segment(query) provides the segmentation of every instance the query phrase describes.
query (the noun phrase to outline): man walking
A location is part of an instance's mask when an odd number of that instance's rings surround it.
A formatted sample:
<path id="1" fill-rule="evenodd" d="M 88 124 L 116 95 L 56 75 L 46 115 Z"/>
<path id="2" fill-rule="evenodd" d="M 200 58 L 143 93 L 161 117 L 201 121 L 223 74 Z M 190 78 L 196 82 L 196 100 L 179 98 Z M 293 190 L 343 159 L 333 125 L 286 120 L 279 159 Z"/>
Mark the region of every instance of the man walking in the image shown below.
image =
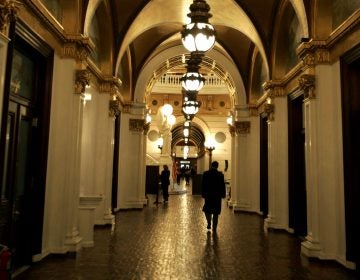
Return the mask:
<path id="1" fill-rule="evenodd" d="M 218 222 L 218 216 L 221 211 L 221 199 L 225 197 L 226 194 L 224 177 L 223 173 L 217 170 L 218 166 L 219 165 L 217 161 L 212 162 L 210 170 L 204 172 L 202 180 L 202 197 L 206 200 L 202 210 L 205 214 L 207 222 L 207 229 L 211 230 L 211 225 L 213 231 L 216 231 L 217 226 Z"/>

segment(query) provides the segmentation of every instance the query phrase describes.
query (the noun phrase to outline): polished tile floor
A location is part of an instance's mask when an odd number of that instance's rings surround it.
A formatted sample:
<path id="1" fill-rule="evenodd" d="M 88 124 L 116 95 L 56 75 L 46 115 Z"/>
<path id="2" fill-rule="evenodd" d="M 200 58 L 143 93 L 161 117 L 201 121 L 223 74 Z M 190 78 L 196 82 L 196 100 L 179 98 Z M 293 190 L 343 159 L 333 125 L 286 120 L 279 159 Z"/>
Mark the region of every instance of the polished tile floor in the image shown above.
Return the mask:
<path id="1" fill-rule="evenodd" d="M 153 279 L 157 280 L 168 279 L 178 280 L 207 279 L 255 280 L 262 279 L 283 280 L 287 279 L 298 280 L 305 279 L 324 280 L 357 279 L 353 271 L 348 270 L 336 263 L 308 259 L 300 255 L 300 240 L 293 235 L 280 231 L 271 231 L 265 235 L 263 229 L 263 218 L 257 214 L 233 213 L 231 209 L 227 208 L 224 200 L 222 213 L 220 217 L 217 233 L 207 230 L 205 219 L 201 210 L 203 202 L 201 197 L 188 194 L 171 195 L 167 204 L 154 204 L 155 197 L 150 196 L 148 205 L 143 210 L 121 211 L 116 214 L 116 226 L 113 232 L 107 227 L 95 228 L 95 246 L 91 248 L 84 248 L 76 254 L 50 256 L 38 263 L 34 264 L 27 270 L 14 279 L 19 280 L 27 279 L 34 280 L 82 280 Z"/>

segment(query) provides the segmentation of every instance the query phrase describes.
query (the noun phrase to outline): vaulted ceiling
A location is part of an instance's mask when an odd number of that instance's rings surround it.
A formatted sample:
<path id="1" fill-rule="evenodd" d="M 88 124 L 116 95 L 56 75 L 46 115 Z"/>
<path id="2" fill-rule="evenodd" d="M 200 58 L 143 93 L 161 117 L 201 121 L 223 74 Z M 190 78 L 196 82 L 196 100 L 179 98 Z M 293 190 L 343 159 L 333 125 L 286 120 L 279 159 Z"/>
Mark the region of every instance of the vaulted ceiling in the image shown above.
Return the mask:
<path id="1" fill-rule="evenodd" d="M 186 15 L 189 11 L 189 7 L 192 1 L 188 0 L 165 1 L 161 0 L 110 0 L 113 22 L 113 29 L 115 40 L 115 50 L 119 56 L 115 64 L 119 75 L 122 80 L 127 98 L 134 99 L 134 86 L 144 67 L 153 56 L 165 54 L 165 50 L 181 45 L 180 30 L 188 19 Z M 268 0 L 264 1 L 244 0 L 211 0 L 207 1 L 211 8 L 210 12 L 213 16 L 210 20 L 217 32 L 215 49 L 229 58 L 233 63 L 240 75 L 247 93 L 250 85 L 251 64 L 254 57 L 254 52 L 260 52 L 269 76 L 271 70 L 268 64 L 271 60 L 274 28 L 277 23 L 279 12 L 291 3 L 298 13 L 306 14 L 309 0 L 302 1 L 294 0 Z M 124 69 L 131 62 L 131 69 Z M 172 58 L 164 56 L 163 60 Z M 127 70 L 131 73 L 126 74 Z"/>

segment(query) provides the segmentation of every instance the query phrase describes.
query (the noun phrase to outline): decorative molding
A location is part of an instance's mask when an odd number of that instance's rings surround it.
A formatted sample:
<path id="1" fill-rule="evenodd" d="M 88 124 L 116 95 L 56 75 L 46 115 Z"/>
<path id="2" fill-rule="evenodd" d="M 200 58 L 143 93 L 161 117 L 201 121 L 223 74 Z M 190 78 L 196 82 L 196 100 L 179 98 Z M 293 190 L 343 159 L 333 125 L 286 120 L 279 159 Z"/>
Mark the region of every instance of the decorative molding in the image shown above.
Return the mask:
<path id="1" fill-rule="evenodd" d="M 122 83 L 120 79 L 118 78 L 112 77 L 108 77 L 110 78 L 104 78 L 101 82 L 100 80 L 99 88 L 99 92 L 102 93 L 108 93 L 112 96 L 116 96 L 119 94 L 121 85 Z"/>
<path id="2" fill-rule="evenodd" d="M 267 97 L 273 98 L 278 97 L 286 97 L 286 93 L 285 93 L 283 84 L 281 81 L 277 81 L 269 80 L 271 81 L 267 81 L 263 84 L 263 88 L 267 93 Z"/>
<path id="3" fill-rule="evenodd" d="M 315 90 L 315 76 L 313 75 L 307 74 L 303 74 L 305 75 L 301 75 L 298 81 L 299 81 L 299 87 L 304 93 L 304 99 L 308 99 L 306 98 L 312 99 L 316 97 Z"/>
<path id="4" fill-rule="evenodd" d="M 62 25 L 51 16 L 47 14 L 41 6 L 37 4 L 32 0 L 22 0 L 27 7 L 31 10 L 36 17 L 40 19 L 40 21 L 47 27 L 45 28 L 52 31 L 52 32 L 60 41 L 65 42 L 67 38 L 63 28 Z"/>
<path id="5" fill-rule="evenodd" d="M 110 100 L 109 103 L 109 115 L 110 117 L 114 117 L 120 114 L 120 104 L 119 100 Z"/>
<path id="6" fill-rule="evenodd" d="M 250 128 L 251 124 L 250 121 L 236 121 L 234 122 L 235 130 L 236 134 L 249 134 L 250 132 Z"/>
<path id="7" fill-rule="evenodd" d="M 0 2 L 0 32 L 6 35 L 9 23 L 16 20 L 19 9 L 19 7 L 21 3 L 15 0 L 5 0 L 2 5 Z"/>
<path id="8" fill-rule="evenodd" d="M 90 72 L 87 70 L 76 70 L 75 73 L 76 76 L 75 81 L 75 93 L 77 94 L 81 94 L 85 93 L 85 90 L 86 86 L 90 84 L 90 80 L 91 76 Z"/>
<path id="9" fill-rule="evenodd" d="M 143 132 L 144 130 L 144 124 L 145 120 L 143 119 L 129 119 L 129 130 L 133 132 Z"/>
<path id="10" fill-rule="evenodd" d="M 269 121 L 270 119 L 270 121 L 274 120 L 274 116 L 275 108 L 274 104 L 265 103 L 264 106 L 264 112 L 266 115 Z"/>
<path id="11" fill-rule="evenodd" d="M 78 61 L 86 61 L 91 51 L 90 43 L 89 38 L 81 35 L 76 35 L 74 36 L 69 36 L 65 41 L 63 45 L 63 51 L 62 56 L 66 58 L 73 58 L 77 60 Z"/>
<path id="12" fill-rule="evenodd" d="M 313 67 L 320 64 L 330 64 L 331 62 L 330 52 L 327 45 L 326 41 L 318 40 L 312 40 L 308 42 L 304 42 L 297 48 L 297 53 L 299 57 L 303 62 L 304 66 L 311 67 Z"/>

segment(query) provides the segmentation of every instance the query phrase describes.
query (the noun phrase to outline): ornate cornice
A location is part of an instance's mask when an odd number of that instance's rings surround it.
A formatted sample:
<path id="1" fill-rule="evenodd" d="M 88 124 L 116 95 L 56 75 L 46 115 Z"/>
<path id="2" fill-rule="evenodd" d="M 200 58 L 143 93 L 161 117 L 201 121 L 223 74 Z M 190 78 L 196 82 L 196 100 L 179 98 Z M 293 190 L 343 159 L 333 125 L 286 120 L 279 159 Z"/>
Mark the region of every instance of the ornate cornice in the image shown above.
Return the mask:
<path id="1" fill-rule="evenodd" d="M 251 124 L 250 121 L 235 121 L 234 123 L 235 129 L 235 133 L 238 134 L 249 134 L 250 132 L 250 128 Z"/>
<path id="2" fill-rule="evenodd" d="M 119 94 L 121 85 L 121 80 L 117 78 L 113 77 L 109 77 L 111 78 L 104 78 L 100 83 L 99 88 L 99 92 L 102 93 L 108 93 L 113 96 L 115 95 L 116 96 Z"/>
<path id="3" fill-rule="evenodd" d="M 316 97 L 315 92 L 315 75 L 305 74 L 301 76 L 300 77 L 298 81 L 299 81 L 299 87 L 304 93 L 304 99 L 308 98 L 311 99 Z"/>
<path id="4" fill-rule="evenodd" d="M 89 71 L 87 70 L 76 70 L 75 75 L 76 75 L 75 80 L 75 93 L 77 94 L 81 94 L 85 93 L 85 90 L 86 86 L 90 84 L 91 75 Z"/>
<path id="5" fill-rule="evenodd" d="M 308 42 L 304 42 L 297 48 L 297 53 L 299 57 L 303 62 L 304 66 L 313 67 L 316 65 L 323 64 L 329 64 L 331 63 L 330 52 L 327 45 L 326 41 L 318 40 L 312 40 Z"/>
<path id="6" fill-rule="evenodd" d="M 13 0 L 6 0 L 1 4 L 0 2 L 0 32 L 6 35 L 7 27 L 10 22 L 15 20 L 17 16 L 19 10 L 20 2 Z"/>
<path id="7" fill-rule="evenodd" d="M 66 58 L 73 58 L 77 60 L 78 61 L 86 61 L 91 51 L 90 42 L 89 43 L 89 38 L 81 35 L 78 35 L 74 36 L 69 36 L 65 41 L 63 45 L 63 51 L 62 56 Z"/>
<path id="8" fill-rule="evenodd" d="M 263 88 L 267 93 L 267 97 L 273 98 L 278 97 L 284 97 L 286 96 L 286 92 L 284 91 L 284 87 L 281 81 L 277 81 L 269 80 L 271 81 L 267 81 L 263 84 Z"/>

